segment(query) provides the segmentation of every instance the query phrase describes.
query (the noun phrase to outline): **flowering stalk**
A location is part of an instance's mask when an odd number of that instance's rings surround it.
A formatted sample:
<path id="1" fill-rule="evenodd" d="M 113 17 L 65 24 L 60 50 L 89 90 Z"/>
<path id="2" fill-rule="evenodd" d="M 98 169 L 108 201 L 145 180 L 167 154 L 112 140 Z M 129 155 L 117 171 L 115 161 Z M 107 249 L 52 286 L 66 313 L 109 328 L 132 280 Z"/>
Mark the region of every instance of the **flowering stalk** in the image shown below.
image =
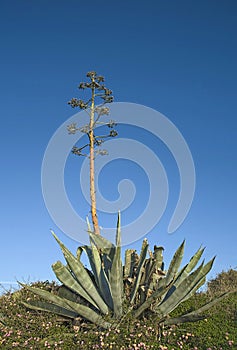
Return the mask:
<path id="1" fill-rule="evenodd" d="M 96 202 L 95 179 L 94 175 L 95 171 L 95 167 L 94 160 L 95 162 L 94 145 L 94 118 L 95 110 L 94 112 L 95 106 L 95 88 L 93 84 L 92 89 L 92 96 L 91 107 L 90 116 L 89 137 L 90 159 L 90 188 L 91 210 L 92 220 L 95 234 L 100 234 L 100 231 L 98 221 L 96 206 Z M 96 83 L 93 75 L 92 79 L 92 83 Z"/>
<path id="2" fill-rule="evenodd" d="M 96 154 L 104 155 L 108 154 L 106 150 L 95 151 L 95 146 L 101 146 L 105 138 L 118 136 L 115 130 L 110 130 L 109 135 L 97 136 L 95 135 L 94 130 L 98 124 L 101 125 L 107 125 L 111 129 L 117 124 L 113 120 L 103 123 L 99 121 L 101 116 L 109 114 L 109 108 L 104 106 L 107 103 L 113 102 L 112 91 L 108 89 L 101 83 L 104 82 L 104 77 L 98 76 L 95 71 L 87 72 L 87 77 L 90 78 L 90 83 L 86 82 L 80 83 L 79 88 L 84 89 L 88 88 L 91 89 L 91 98 L 87 102 L 73 98 L 68 103 L 73 108 L 77 107 L 88 112 L 89 116 L 89 124 L 79 128 L 76 127 L 76 123 L 67 126 L 69 134 L 75 134 L 78 130 L 88 135 L 89 143 L 80 148 L 74 146 L 71 153 L 81 156 L 87 156 L 87 154 L 83 154 L 82 150 L 89 146 L 90 172 L 90 189 L 91 213 L 94 233 L 100 234 L 100 231 L 98 222 L 96 202 L 95 173 L 95 158 Z M 103 100 L 103 104 L 99 107 L 95 107 L 95 99 L 98 97 Z"/>

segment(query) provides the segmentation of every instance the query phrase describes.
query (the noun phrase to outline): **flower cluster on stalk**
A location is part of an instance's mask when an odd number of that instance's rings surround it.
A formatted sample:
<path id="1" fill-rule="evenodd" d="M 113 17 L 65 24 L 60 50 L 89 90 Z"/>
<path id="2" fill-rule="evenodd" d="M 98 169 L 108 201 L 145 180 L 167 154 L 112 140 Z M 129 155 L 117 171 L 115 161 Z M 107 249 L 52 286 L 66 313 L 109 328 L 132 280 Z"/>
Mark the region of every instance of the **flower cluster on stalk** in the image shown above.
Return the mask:
<path id="1" fill-rule="evenodd" d="M 104 84 L 101 84 L 105 81 L 103 76 L 97 75 L 96 71 L 91 71 L 87 73 L 87 77 L 90 78 L 90 82 L 81 82 L 78 87 L 79 89 L 83 89 L 84 90 L 88 88 L 94 91 L 95 93 L 95 97 L 99 97 L 103 100 L 103 104 L 110 103 L 112 103 L 114 99 L 112 95 L 112 90 L 108 89 Z M 91 98 L 86 101 L 80 100 L 82 99 L 73 98 L 67 103 L 73 108 L 78 107 L 81 109 L 86 109 L 89 105 L 90 101 L 91 103 L 92 98 Z M 100 114 L 101 112 L 104 114 L 108 114 L 109 110 L 108 108 L 102 106 L 100 109 Z M 95 112 L 96 110 L 99 107 L 96 107 Z"/>
<path id="2" fill-rule="evenodd" d="M 90 116 L 90 113 L 94 113 L 93 133 L 94 137 L 94 146 L 101 146 L 105 139 L 105 138 L 116 137 L 118 134 L 114 127 L 116 126 L 116 122 L 114 120 L 110 120 L 107 122 L 101 122 L 100 119 L 103 116 L 108 116 L 110 112 L 109 108 L 105 105 L 113 102 L 112 90 L 108 89 L 104 84 L 105 80 L 103 76 L 99 75 L 94 71 L 87 72 L 87 77 L 89 78 L 89 82 L 81 82 L 78 87 L 78 88 L 83 90 L 87 89 L 91 89 L 91 97 L 87 100 L 73 98 L 67 103 L 73 108 L 79 107 L 81 110 L 85 110 Z M 68 124 L 67 129 L 69 134 L 74 134 L 79 131 L 88 135 L 88 137 L 91 130 L 89 123 L 81 127 L 77 127 L 77 123 L 73 123 L 69 125 Z M 110 130 L 109 134 L 96 136 L 94 133 L 94 129 L 98 126 L 102 126 L 106 125 Z M 89 145 L 89 143 L 80 148 L 74 146 L 72 150 L 73 154 L 81 156 L 88 156 L 81 151 Z M 102 100 L 102 103 L 92 109 L 92 100 L 94 103 L 96 98 Z M 105 150 L 96 150 L 95 155 L 105 155 L 109 153 Z"/>

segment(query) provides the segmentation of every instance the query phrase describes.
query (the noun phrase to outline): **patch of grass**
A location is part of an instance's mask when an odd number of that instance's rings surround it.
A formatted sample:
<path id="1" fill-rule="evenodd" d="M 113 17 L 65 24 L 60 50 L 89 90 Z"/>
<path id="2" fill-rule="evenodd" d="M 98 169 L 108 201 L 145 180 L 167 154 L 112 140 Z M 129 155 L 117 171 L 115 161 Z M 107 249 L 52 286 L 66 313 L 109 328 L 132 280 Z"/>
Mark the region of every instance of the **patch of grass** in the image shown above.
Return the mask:
<path id="1" fill-rule="evenodd" d="M 234 293 L 207 312 L 208 319 L 194 323 L 187 323 L 180 326 L 174 326 L 164 329 L 160 332 L 155 318 L 149 321 L 143 319 L 138 322 L 131 319 L 125 319 L 118 330 L 112 330 L 104 331 L 82 320 L 75 322 L 65 320 L 49 313 L 36 311 L 29 311 L 20 303 L 28 299 L 39 298 L 29 293 L 24 287 L 18 291 L 14 292 L 7 292 L 0 297 L 0 348 L 4 350 L 13 349 L 56 349 L 60 350 L 97 349 L 129 349 L 133 350 L 144 349 L 173 350 L 179 349 L 188 350 L 224 350 L 236 348 L 237 340 L 237 293 Z M 213 297 L 215 293 L 215 289 L 211 293 L 208 290 L 204 293 L 198 293 L 188 300 L 180 305 L 173 315 L 179 314 L 184 311 L 191 311 L 198 308 Z M 57 283 L 39 282 L 32 285 L 48 290 L 57 288 Z M 221 292 L 217 289 L 217 295 Z M 226 281 L 224 285 L 229 285 Z M 233 272 L 230 277 L 233 278 Z"/>
<path id="2" fill-rule="evenodd" d="M 237 342 L 237 293 L 230 295 L 204 314 L 208 315 L 205 320 L 193 323 L 187 323 L 179 327 L 174 327 L 167 342 L 172 343 L 174 346 L 179 340 L 179 344 L 183 345 L 182 349 L 210 349 L 214 350 L 219 349 L 225 350 L 227 349 L 236 348 Z M 198 293 L 187 301 L 180 305 L 176 311 L 177 313 L 183 310 L 189 310 L 191 311 L 201 306 L 210 300 L 210 296 L 206 293 Z M 189 335 L 188 338 L 184 335 Z"/>

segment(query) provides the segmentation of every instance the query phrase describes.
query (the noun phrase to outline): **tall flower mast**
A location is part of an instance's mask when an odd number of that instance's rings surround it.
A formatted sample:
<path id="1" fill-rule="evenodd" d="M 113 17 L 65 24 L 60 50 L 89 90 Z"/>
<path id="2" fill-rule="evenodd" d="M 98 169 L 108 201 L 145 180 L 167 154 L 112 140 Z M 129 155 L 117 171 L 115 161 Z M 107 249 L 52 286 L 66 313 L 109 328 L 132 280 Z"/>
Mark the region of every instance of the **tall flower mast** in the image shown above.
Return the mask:
<path id="1" fill-rule="evenodd" d="M 102 155 L 106 155 L 108 151 L 99 149 L 95 151 L 95 148 L 103 143 L 105 138 L 117 136 L 117 132 L 113 129 L 116 124 L 113 120 L 106 122 L 101 122 L 100 119 L 102 115 L 109 115 L 109 108 L 104 105 L 113 101 L 112 91 L 103 84 L 105 80 L 103 76 L 99 75 L 94 71 L 91 71 L 86 74 L 90 81 L 88 82 L 80 82 L 79 89 L 91 89 L 91 96 L 87 102 L 73 97 L 68 103 L 73 108 L 79 107 L 81 109 L 86 111 L 89 116 L 89 123 L 78 129 L 76 123 L 71 124 L 67 126 L 69 134 L 74 134 L 78 131 L 87 134 L 89 143 L 80 148 L 73 146 L 72 153 L 79 156 L 85 156 L 89 157 L 90 165 L 90 190 L 91 212 L 94 233 L 100 234 L 100 230 L 98 221 L 96 201 L 95 174 L 95 156 L 99 154 Z M 95 133 L 95 128 L 100 125 L 106 125 L 111 129 L 109 134 L 96 136 Z M 100 106 L 95 106 L 96 98 L 102 98 L 103 102 Z M 88 147 L 89 147 L 89 155 L 81 151 Z"/>

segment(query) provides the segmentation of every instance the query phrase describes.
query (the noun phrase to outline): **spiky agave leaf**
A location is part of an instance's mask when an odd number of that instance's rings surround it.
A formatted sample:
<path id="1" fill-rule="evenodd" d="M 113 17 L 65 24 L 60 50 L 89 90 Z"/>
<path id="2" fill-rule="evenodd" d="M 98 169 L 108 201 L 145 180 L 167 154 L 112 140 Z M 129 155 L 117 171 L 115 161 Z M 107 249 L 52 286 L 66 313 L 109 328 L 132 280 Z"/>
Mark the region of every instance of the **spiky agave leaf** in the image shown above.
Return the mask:
<path id="1" fill-rule="evenodd" d="M 136 296 L 137 290 L 138 290 L 142 274 L 142 270 L 146 259 L 146 257 L 148 250 L 149 245 L 148 244 L 147 239 L 144 239 L 143 242 L 141 251 L 138 265 L 136 273 L 136 277 L 132 292 L 131 291 L 131 296 L 130 303 L 133 304 Z"/>
<path id="2" fill-rule="evenodd" d="M 180 324 L 182 323 L 191 322 L 195 322 L 206 318 L 207 316 L 202 313 L 208 310 L 223 299 L 232 293 L 234 292 L 232 291 L 230 292 L 228 292 L 224 293 L 218 297 L 210 301 L 198 309 L 191 312 L 183 315 L 179 317 L 173 318 L 168 318 L 164 321 L 164 325 Z"/>
<path id="3" fill-rule="evenodd" d="M 110 278 L 111 291 L 113 300 L 114 308 L 114 317 L 118 319 L 122 316 L 123 310 L 122 306 L 123 294 L 123 273 L 122 269 L 121 252 L 121 230 L 120 215 L 120 211 L 118 214 L 117 226 L 116 237 L 116 245 L 114 257 L 112 263 Z"/>
<path id="4" fill-rule="evenodd" d="M 100 295 L 89 274 L 82 263 L 70 252 L 58 238 L 53 231 L 51 231 L 54 237 L 60 246 L 69 267 L 77 281 L 88 295 L 92 299 L 93 299 L 96 304 L 102 313 L 107 314 L 109 310 L 107 305 L 103 299 Z M 66 286 L 70 288 L 70 284 Z"/>
<path id="5" fill-rule="evenodd" d="M 138 255 L 136 250 L 134 249 L 127 249 L 125 252 L 125 256 L 124 277 L 125 278 L 129 280 L 132 278 L 134 278 L 135 272 L 139 262 L 139 255 Z"/>
<path id="6" fill-rule="evenodd" d="M 154 310 L 156 312 L 162 317 L 167 316 L 181 301 L 190 291 L 193 287 L 203 267 L 204 263 L 203 261 L 202 264 L 191 274 L 186 277 L 178 287 L 177 288 L 173 282 L 173 284 L 169 286 L 168 290 L 161 300 L 157 303 L 155 303 Z"/>
<path id="7" fill-rule="evenodd" d="M 184 252 L 185 241 L 184 240 L 175 253 L 171 262 L 168 270 L 166 276 L 166 285 L 168 285 L 174 280 L 177 275 L 178 270 L 182 261 L 183 256 Z"/>
<path id="8" fill-rule="evenodd" d="M 156 290 L 158 286 L 158 282 L 160 282 L 161 277 L 162 279 L 167 274 L 162 270 L 164 270 L 163 253 L 164 248 L 160 247 L 154 246 L 154 251 L 147 264 L 146 269 L 146 274 L 144 282 L 145 285 L 147 285 L 147 297 L 151 291 Z M 160 284 L 159 286 L 161 286 L 161 282 Z"/>
<path id="9" fill-rule="evenodd" d="M 90 236 L 90 240 L 97 248 L 100 253 L 100 257 L 101 257 L 104 270 L 109 281 L 109 279 L 113 260 L 115 252 L 115 246 L 114 244 L 103 237 L 92 232 L 89 232 Z"/>
<path id="10" fill-rule="evenodd" d="M 67 308 L 56 305 L 52 303 L 50 303 L 46 301 L 31 300 L 26 303 L 27 302 L 21 302 L 22 304 L 28 308 L 39 311 L 49 312 L 62 316 L 73 319 L 77 317 L 78 317 L 78 313 L 67 309 Z"/>
<path id="11" fill-rule="evenodd" d="M 124 278 L 131 278 L 133 274 L 133 269 L 135 264 L 134 259 L 134 253 L 137 252 L 133 249 L 127 249 L 125 252 L 125 257 L 124 274 Z"/>
<path id="12" fill-rule="evenodd" d="M 90 237 L 99 250 L 101 250 L 102 253 L 108 255 L 112 261 L 115 251 L 115 245 L 111 242 L 105 238 L 100 235 L 94 234 L 94 233 L 90 231 L 90 233 L 89 231 Z"/>
<path id="13" fill-rule="evenodd" d="M 112 324 L 104 320 L 104 318 L 94 311 L 88 307 L 77 303 L 74 303 L 70 301 L 68 301 L 69 306 L 72 306 L 75 311 L 78 312 L 79 315 L 93 323 L 97 325 L 106 329 L 108 329 L 112 327 Z"/>
<path id="14" fill-rule="evenodd" d="M 62 285 L 57 288 L 59 289 L 56 289 L 55 294 L 63 298 L 67 299 L 71 301 L 78 302 L 86 304 L 87 302 L 82 299 L 78 294 L 72 291 L 67 287 L 64 285 Z"/>
<path id="15" fill-rule="evenodd" d="M 58 261 L 52 265 L 52 268 L 58 280 L 71 290 L 75 292 L 89 302 L 94 306 L 99 309 L 99 308 L 95 302 L 79 283 L 71 273 L 70 270 L 59 261 Z"/>
<path id="16" fill-rule="evenodd" d="M 144 272 L 141 279 L 140 283 L 144 285 L 148 285 L 148 284 L 155 269 L 155 260 L 153 258 L 151 251 L 149 251 L 150 256 L 149 258 L 145 260 L 144 265 Z"/>
<path id="17" fill-rule="evenodd" d="M 19 282 L 19 284 L 35 294 L 37 294 L 48 302 L 51 302 L 52 304 L 57 306 L 75 313 L 95 324 L 96 324 L 104 328 L 110 328 L 111 324 L 105 321 L 104 320 L 99 314 L 87 306 L 76 303 L 64 298 L 58 296 L 48 291 L 38 288 L 25 285 Z M 31 306 L 36 307 L 36 304 Z M 51 312 L 53 312 L 52 309 Z M 48 310 L 43 310 L 46 311 Z"/>
<path id="18" fill-rule="evenodd" d="M 198 309 L 187 314 L 184 316 L 190 316 L 200 314 L 208 310 L 223 299 L 229 295 L 237 292 L 237 288 L 235 291 L 232 291 L 226 292 L 208 302 Z"/>
<path id="19" fill-rule="evenodd" d="M 188 264 L 183 268 L 181 270 L 178 274 L 176 279 L 174 280 L 172 284 L 168 290 L 167 295 L 164 294 L 163 297 L 164 298 L 172 294 L 174 290 L 176 290 L 179 285 L 188 277 L 190 273 L 195 267 L 199 261 L 202 255 L 205 248 L 200 247 L 196 253 L 192 256 Z M 205 276 L 190 292 L 183 300 L 184 301 L 194 294 L 205 282 Z M 163 299 L 161 297 L 161 300 L 158 300 L 154 305 L 154 311 L 159 306 Z M 166 279 L 166 277 L 165 279 L 161 281 L 167 285 Z"/>
<path id="20" fill-rule="evenodd" d="M 18 282 L 21 286 L 39 296 L 48 301 L 53 303 L 53 304 L 63 308 L 65 308 L 70 311 L 75 312 L 67 303 L 68 300 L 60 297 L 50 292 L 40 288 L 27 285 L 20 282 Z"/>
<path id="21" fill-rule="evenodd" d="M 100 294 L 111 310 L 113 310 L 113 303 L 110 284 L 107 276 L 105 272 L 101 258 L 101 256 L 97 248 L 93 242 L 91 239 L 91 247 L 85 246 L 83 248 L 87 254 L 95 279 Z"/>
<path id="22" fill-rule="evenodd" d="M 81 246 L 80 245 L 77 249 L 76 254 L 77 259 L 80 261 L 83 250 Z"/>
<path id="23" fill-rule="evenodd" d="M 204 248 L 200 247 L 197 251 L 191 258 L 189 262 L 185 267 L 185 270 L 184 270 L 186 274 L 190 273 L 196 266 L 200 260 L 202 256 L 205 249 L 205 246 Z"/>
<path id="24" fill-rule="evenodd" d="M 152 304 L 156 302 L 157 300 L 161 300 L 162 296 L 166 293 L 167 289 L 165 286 L 165 284 L 162 284 L 162 286 L 158 287 L 139 307 L 135 310 L 134 309 L 133 316 L 134 318 L 138 318 L 143 312 L 150 308 Z"/>
<path id="25" fill-rule="evenodd" d="M 198 268 L 191 274 L 181 282 L 177 288 L 173 285 L 166 295 L 162 302 L 155 308 L 156 312 L 162 316 L 166 316 L 178 306 L 182 302 L 189 296 L 193 289 L 197 286 L 210 270 L 213 264 L 215 257 L 207 263 L 204 267 L 203 264 Z"/>
<path id="26" fill-rule="evenodd" d="M 204 266 L 204 263 L 190 275 L 187 275 L 187 269 L 183 269 L 184 277 L 180 276 L 176 287 L 176 283 L 177 279 L 172 282 L 168 285 L 167 281 L 167 277 L 164 277 L 158 285 L 156 290 L 135 310 L 133 314 L 135 318 L 139 317 L 144 311 L 149 309 L 152 305 L 152 310 L 160 315 L 161 319 L 162 318 L 167 315 L 176 307 L 183 301 L 190 297 L 203 283 L 206 275 L 210 270 L 212 266 L 214 259 L 213 259 Z M 196 263 L 198 257 L 200 258 L 201 253 L 199 250 L 197 255 L 194 260 L 193 258 L 191 263 L 194 268 L 194 261 Z M 176 265 L 177 253 L 172 260 L 174 265 Z M 183 243 L 177 250 L 182 252 L 183 246 L 182 248 Z"/>
<path id="27" fill-rule="evenodd" d="M 206 316 L 202 315 L 189 315 L 191 316 L 185 315 L 181 315 L 183 316 L 171 318 L 167 318 L 161 323 L 165 325 L 165 326 L 174 325 L 176 325 L 188 322 L 196 322 L 202 320 L 206 318 Z"/>
<path id="28" fill-rule="evenodd" d="M 163 272 L 164 267 L 163 258 L 163 254 L 164 248 L 160 246 L 158 248 L 155 244 L 154 248 L 153 257 L 155 260 L 155 268 L 158 270 L 162 270 Z"/>
<path id="29" fill-rule="evenodd" d="M 113 308 L 113 305 L 111 296 L 109 292 L 110 289 L 108 281 L 109 281 L 110 273 L 113 259 L 115 251 L 115 247 L 114 244 L 100 235 L 93 233 L 90 225 L 89 220 L 87 217 L 88 234 L 89 232 L 91 247 L 90 246 L 91 252 L 87 251 L 90 255 L 91 256 L 95 255 L 94 259 L 99 260 L 95 257 L 98 255 L 93 248 L 95 246 L 99 253 L 103 270 L 102 274 L 106 276 L 102 276 L 103 282 L 103 284 L 107 285 L 106 290 L 105 297 L 109 304 L 110 308 Z M 100 284 L 98 278 L 98 274 L 95 269 L 96 267 L 93 260 L 91 265 L 92 269 L 94 268 L 93 272 L 95 273 L 95 277 L 97 281 L 98 286 L 100 286 Z M 104 294 L 102 290 L 101 289 L 102 295 Z"/>
<path id="30" fill-rule="evenodd" d="M 183 279 L 187 277 L 196 266 L 200 260 L 201 257 L 205 249 L 200 247 L 197 252 L 193 255 L 187 265 L 181 270 L 176 279 L 175 282 L 176 288 L 183 280 Z"/>
<path id="31" fill-rule="evenodd" d="M 206 281 L 206 276 L 201 279 L 199 281 L 190 291 L 186 296 L 186 297 L 183 298 L 182 302 L 186 301 L 188 299 L 194 295 L 199 288 L 200 290 L 200 287 L 204 285 Z"/>

